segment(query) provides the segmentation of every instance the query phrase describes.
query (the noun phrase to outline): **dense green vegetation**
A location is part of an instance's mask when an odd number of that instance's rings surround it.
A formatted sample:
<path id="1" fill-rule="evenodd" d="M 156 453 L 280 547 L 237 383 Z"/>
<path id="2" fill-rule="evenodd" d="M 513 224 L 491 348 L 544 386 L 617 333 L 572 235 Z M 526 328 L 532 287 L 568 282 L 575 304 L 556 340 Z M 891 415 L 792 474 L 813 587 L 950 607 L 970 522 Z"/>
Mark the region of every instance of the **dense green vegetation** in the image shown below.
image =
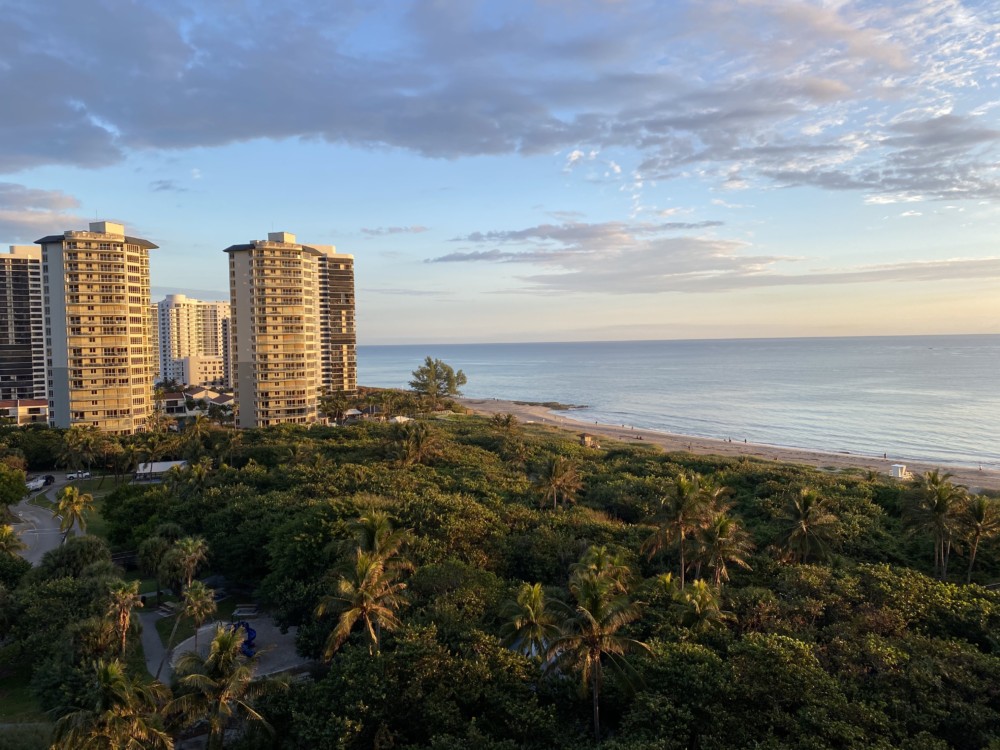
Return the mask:
<path id="1" fill-rule="evenodd" d="M 161 486 L 121 485 L 103 500 L 103 529 L 112 550 L 139 550 L 143 569 L 175 589 L 192 612 L 209 606 L 194 576 L 208 569 L 249 590 L 284 626 L 298 626 L 297 649 L 314 664 L 310 678 L 285 686 L 257 681 L 229 638 L 215 641 L 209 658 L 189 659 L 171 696 L 130 669 L 129 652 L 137 646 L 124 616 L 134 593 L 110 564 L 108 545 L 92 536 L 72 538 L 34 570 L 0 576 L 5 657 L 34 667 L 33 686 L 57 719 L 63 738 L 80 724 L 117 721 L 164 747 L 183 726 L 201 726 L 221 745 L 224 725 L 271 728 L 224 740 L 240 748 L 614 748 L 981 748 L 1000 747 L 1000 594 L 984 586 L 1000 580 L 997 499 L 968 496 L 939 474 L 908 485 L 855 473 L 832 473 L 763 461 L 671 454 L 632 445 L 589 449 L 543 426 L 447 413 L 398 426 L 367 421 L 342 427 L 281 428 L 236 432 L 207 425 L 178 439 L 145 437 L 137 450 L 196 460 Z M 115 465 L 98 450 L 85 466 Z"/>

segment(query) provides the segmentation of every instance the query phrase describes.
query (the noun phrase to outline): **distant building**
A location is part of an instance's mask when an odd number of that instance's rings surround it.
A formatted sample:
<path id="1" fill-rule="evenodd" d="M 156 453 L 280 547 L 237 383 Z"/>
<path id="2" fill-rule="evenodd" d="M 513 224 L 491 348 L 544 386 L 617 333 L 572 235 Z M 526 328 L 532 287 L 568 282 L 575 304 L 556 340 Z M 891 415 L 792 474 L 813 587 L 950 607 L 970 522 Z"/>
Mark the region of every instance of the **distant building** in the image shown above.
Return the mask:
<path id="1" fill-rule="evenodd" d="M 0 424 L 10 424 L 20 426 L 32 424 L 47 424 L 49 417 L 48 401 L 44 399 L 22 399 L 18 400 L 0 400 Z"/>
<path id="2" fill-rule="evenodd" d="M 0 399 L 45 399 L 47 394 L 45 360 L 44 308 L 42 280 L 42 250 L 34 246 L 11 246 L 8 254 L 0 254 Z"/>
<path id="3" fill-rule="evenodd" d="M 284 423 L 309 423 L 319 418 L 319 398 L 323 391 L 354 393 L 356 389 L 356 346 L 353 256 L 337 253 L 333 246 L 298 244 L 294 235 L 275 231 L 267 239 L 228 247 L 232 312 L 232 358 L 239 427 L 261 427 Z"/>
<path id="4" fill-rule="evenodd" d="M 45 236 L 35 242 L 41 246 L 46 329 L 47 388 L 51 423 L 56 426 L 91 425 L 111 434 L 130 434 L 143 431 L 153 410 L 153 377 L 152 324 L 150 312 L 149 250 L 158 247 L 147 240 L 125 235 L 124 225 L 110 222 L 92 222 L 87 231 L 67 231 L 60 235 Z"/>
<path id="5" fill-rule="evenodd" d="M 230 351 L 229 332 L 230 302 L 203 301 L 176 294 L 169 295 L 157 305 L 159 348 L 160 380 L 172 380 L 183 384 L 230 386 L 227 359 Z"/>
<path id="6" fill-rule="evenodd" d="M 173 470 L 182 470 L 188 466 L 188 462 L 183 460 L 177 460 L 175 461 L 166 461 L 142 463 L 137 467 L 133 477 L 135 482 L 161 482 L 167 473 Z"/>

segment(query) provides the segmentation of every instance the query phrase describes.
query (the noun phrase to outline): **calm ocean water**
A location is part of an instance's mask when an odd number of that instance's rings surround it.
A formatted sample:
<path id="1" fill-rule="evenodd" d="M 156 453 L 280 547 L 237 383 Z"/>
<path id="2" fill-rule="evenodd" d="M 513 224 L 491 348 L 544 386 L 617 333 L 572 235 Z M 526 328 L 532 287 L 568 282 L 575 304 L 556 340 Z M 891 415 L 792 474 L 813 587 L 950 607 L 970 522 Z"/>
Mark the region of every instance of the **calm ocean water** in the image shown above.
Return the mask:
<path id="1" fill-rule="evenodd" d="M 796 339 L 380 346 L 358 347 L 359 384 L 406 388 L 411 372 L 430 354 L 467 373 L 465 396 L 584 404 L 587 408 L 567 413 L 575 419 L 627 425 L 675 433 L 829 451 L 840 451 L 948 464 L 1000 468 L 1000 335 Z"/>

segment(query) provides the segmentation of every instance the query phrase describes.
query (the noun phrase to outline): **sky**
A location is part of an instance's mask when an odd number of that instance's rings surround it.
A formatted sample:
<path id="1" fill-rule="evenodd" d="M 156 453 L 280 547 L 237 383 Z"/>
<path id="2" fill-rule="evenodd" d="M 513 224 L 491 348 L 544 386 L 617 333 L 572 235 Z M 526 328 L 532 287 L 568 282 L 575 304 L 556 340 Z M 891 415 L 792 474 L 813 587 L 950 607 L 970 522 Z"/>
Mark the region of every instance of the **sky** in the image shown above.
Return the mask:
<path id="1" fill-rule="evenodd" d="M 1000 5 L 990 0 L 801 0 L 389 0 L 385 2 L 257 0 L 0 0 L 0 244 L 23 244 L 98 220 L 123 221 L 129 233 L 157 243 L 150 260 L 154 301 L 176 291 L 204 299 L 228 299 L 226 247 L 286 230 L 305 243 L 332 244 L 356 257 L 358 336 L 361 344 L 979 333 L 1000 333 Z"/>

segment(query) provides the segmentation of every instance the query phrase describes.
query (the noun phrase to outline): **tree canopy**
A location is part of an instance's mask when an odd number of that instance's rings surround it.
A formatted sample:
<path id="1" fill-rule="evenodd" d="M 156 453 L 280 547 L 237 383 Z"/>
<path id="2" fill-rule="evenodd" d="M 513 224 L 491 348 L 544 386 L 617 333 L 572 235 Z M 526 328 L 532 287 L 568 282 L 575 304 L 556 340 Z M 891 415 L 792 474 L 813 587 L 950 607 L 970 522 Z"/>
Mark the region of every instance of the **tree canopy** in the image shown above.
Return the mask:
<path id="1" fill-rule="evenodd" d="M 439 359 L 427 356 L 423 365 L 412 371 L 412 379 L 409 383 L 410 388 L 416 393 L 429 398 L 435 407 L 442 399 L 461 395 L 460 388 L 467 384 L 467 379 L 462 370 L 455 371 L 452 367 Z"/>

